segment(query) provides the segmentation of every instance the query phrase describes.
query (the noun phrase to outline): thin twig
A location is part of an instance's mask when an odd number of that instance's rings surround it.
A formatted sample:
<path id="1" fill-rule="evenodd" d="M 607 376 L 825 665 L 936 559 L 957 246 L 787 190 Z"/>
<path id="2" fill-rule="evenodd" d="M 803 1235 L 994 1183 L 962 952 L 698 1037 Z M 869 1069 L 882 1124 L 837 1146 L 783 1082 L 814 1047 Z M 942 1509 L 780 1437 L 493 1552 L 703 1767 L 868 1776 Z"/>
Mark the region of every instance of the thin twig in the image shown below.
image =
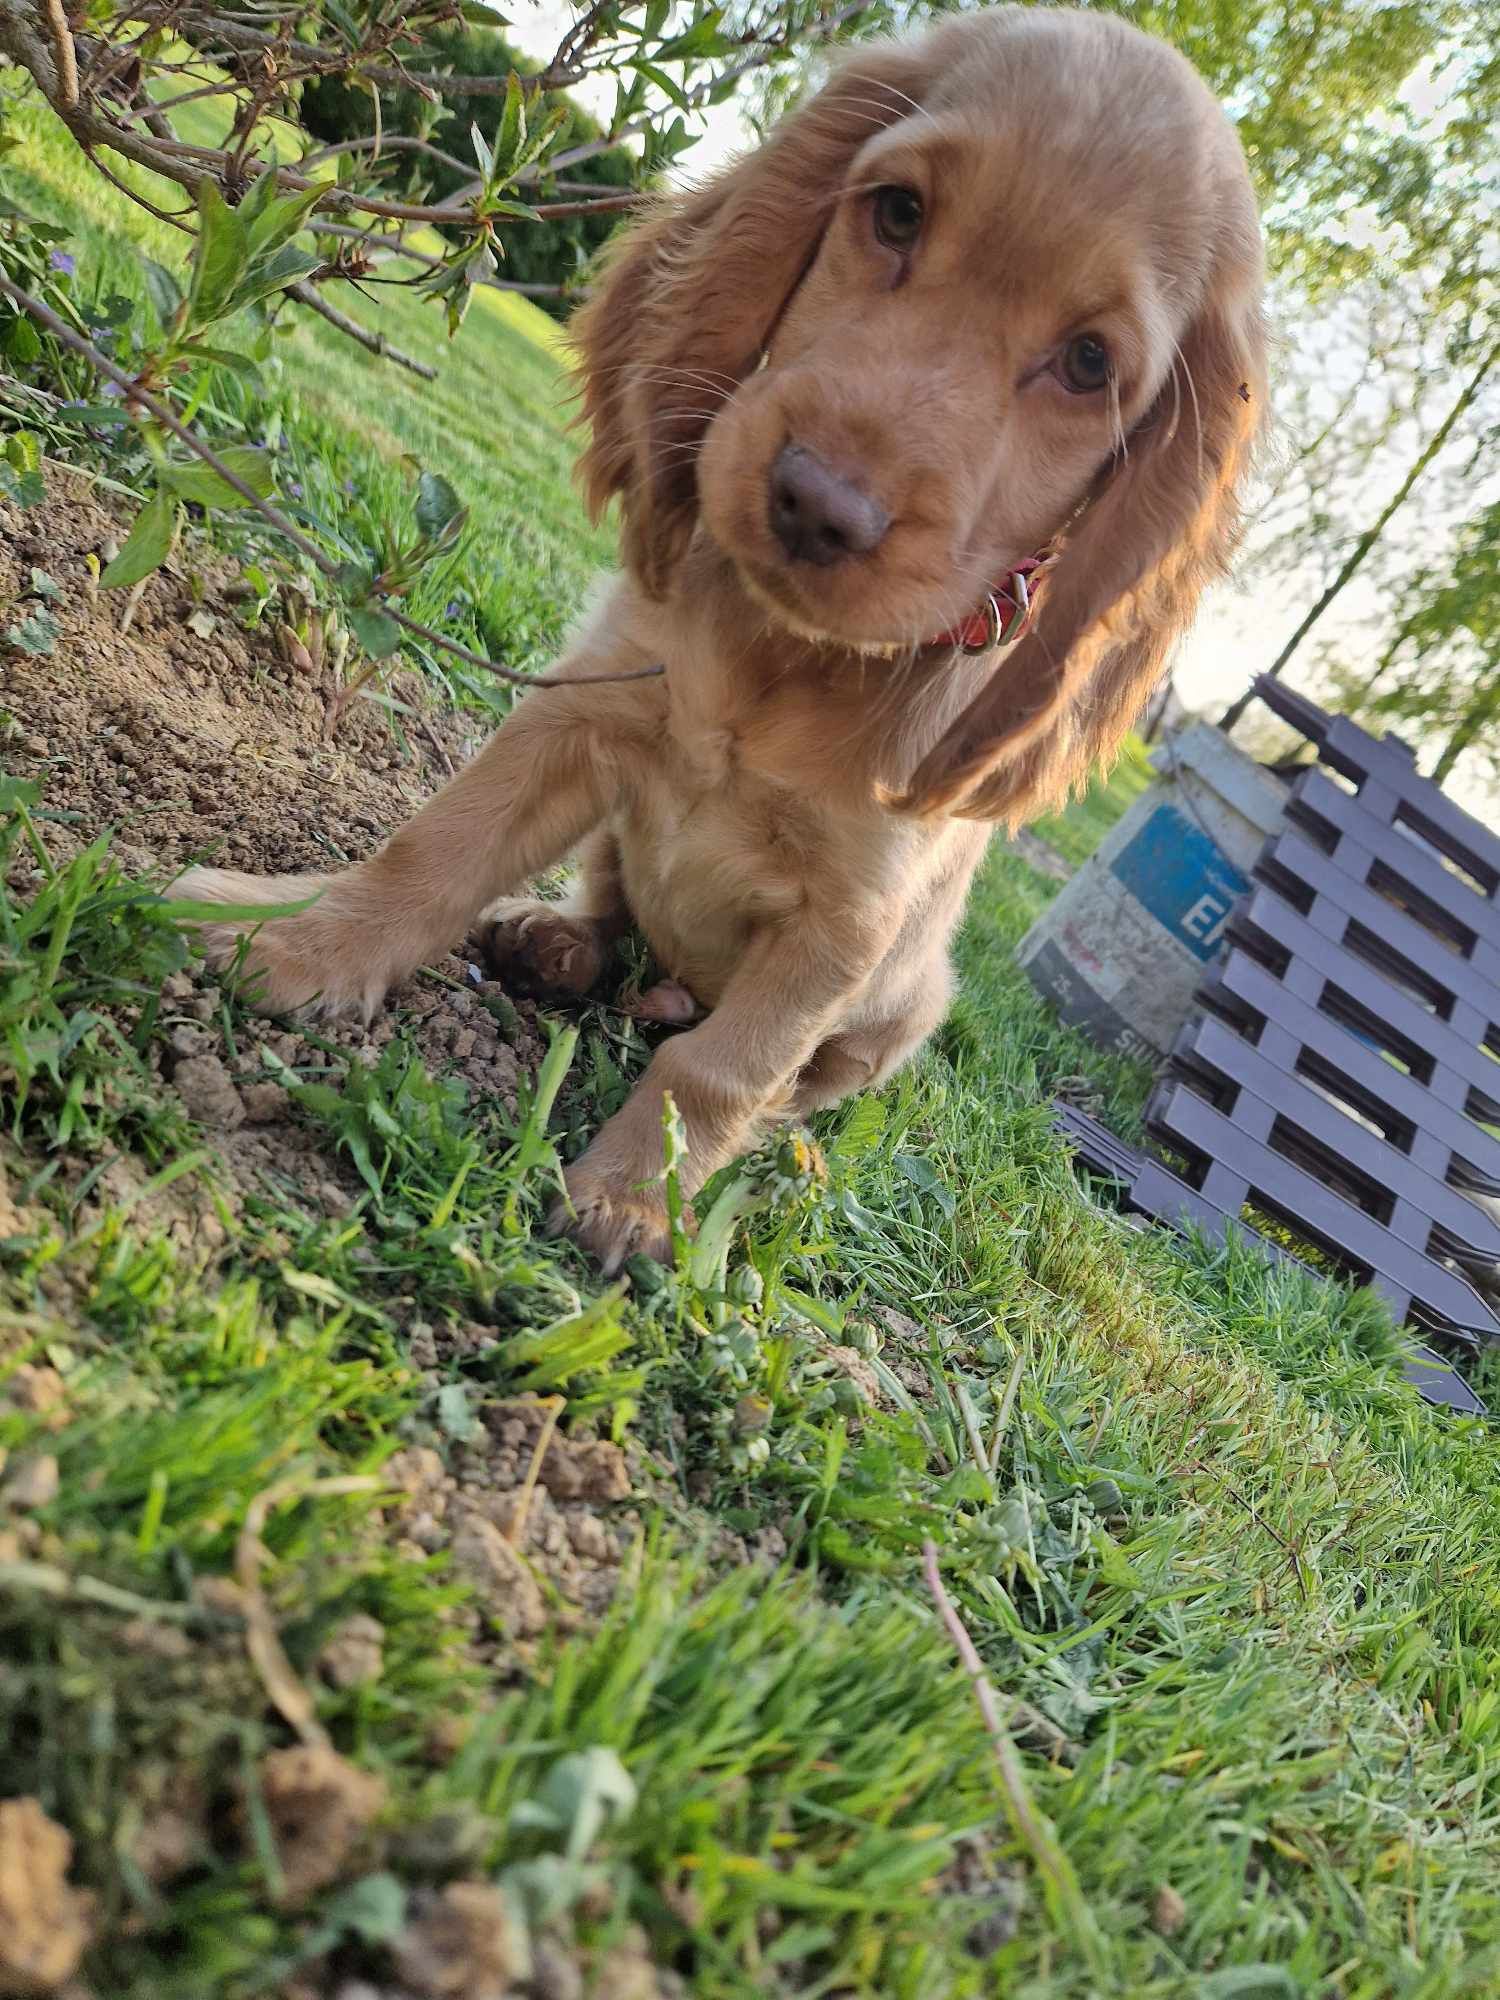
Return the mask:
<path id="1" fill-rule="evenodd" d="M 65 1602 L 95 1606 L 130 1617 L 176 1624 L 193 1624 L 205 1621 L 206 1615 L 199 1606 L 148 1598 L 87 1575 L 68 1572 L 52 1564 L 21 1559 L 0 1563 L 0 1591 L 31 1592 Z"/>
<path id="2" fill-rule="evenodd" d="M 437 379 L 438 369 L 389 344 L 384 335 L 367 328 L 335 307 L 305 280 L 299 280 L 286 288 L 290 296 L 316 313 L 339 332 L 369 351 L 429 381 Z"/>
<path id="3" fill-rule="evenodd" d="M 89 361 L 96 371 L 122 389 L 128 405 L 137 404 L 151 413 L 268 523 L 277 529 L 326 579 L 336 579 L 339 566 L 274 506 L 235 473 L 175 415 L 163 401 L 99 352 L 91 342 L 71 329 L 44 304 L 19 287 L 0 270 L 0 295 L 10 299 L 62 344 Z M 400 628 L 513 685 L 529 688 L 630 682 L 664 675 L 664 665 L 612 674 L 537 676 L 503 667 L 416 620 L 382 598 L 381 608 Z"/>
<path id="4" fill-rule="evenodd" d="M 544 1414 L 542 1426 L 506 1532 L 506 1539 L 518 1553 L 523 1549 L 531 1504 L 544 1459 L 551 1442 L 558 1418 L 565 1405 L 565 1399 L 557 1394 L 537 1400 L 528 1406 L 541 1410 Z"/>
<path id="5" fill-rule="evenodd" d="M 408 632 L 438 645 L 458 658 L 525 686 L 585 685 L 594 682 L 628 682 L 661 677 L 666 667 L 659 665 L 607 675 L 555 676 L 527 676 L 497 667 L 483 656 L 440 634 L 431 628 L 385 604 L 382 608 Z"/>
<path id="6" fill-rule="evenodd" d="M 1014 1744 L 999 1714 L 995 1695 L 975 1646 L 942 1582 L 935 1543 L 925 1538 L 922 1553 L 926 1586 L 973 1688 L 984 1726 L 991 1742 L 1012 1827 L 1034 1861 L 1056 1920 L 1073 1935 L 1098 1973 L 1101 1969 L 1101 1955 L 1096 1925 L 1080 1890 L 1074 1870 L 1049 1821 L 1034 1806 Z"/>
<path id="7" fill-rule="evenodd" d="M 316 1719 L 313 1701 L 285 1655 L 260 1582 L 260 1568 L 267 1554 L 260 1536 L 270 1514 L 288 1501 L 305 1498 L 329 1498 L 380 1491 L 383 1481 L 373 1476 L 343 1476 L 310 1481 L 296 1474 L 263 1491 L 251 1501 L 235 1547 L 235 1572 L 242 1596 L 247 1652 L 270 1700 L 305 1745 L 327 1746 L 328 1736 Z"/>
<path id="8" fill-rule="evenodd" d="M 43 8 L 52 40 L 54 59 L 56 63 L 59 102 L 62 108 L 72 111 L 80 101 L 76 50 L 61 0 L 43 0 Z"/>

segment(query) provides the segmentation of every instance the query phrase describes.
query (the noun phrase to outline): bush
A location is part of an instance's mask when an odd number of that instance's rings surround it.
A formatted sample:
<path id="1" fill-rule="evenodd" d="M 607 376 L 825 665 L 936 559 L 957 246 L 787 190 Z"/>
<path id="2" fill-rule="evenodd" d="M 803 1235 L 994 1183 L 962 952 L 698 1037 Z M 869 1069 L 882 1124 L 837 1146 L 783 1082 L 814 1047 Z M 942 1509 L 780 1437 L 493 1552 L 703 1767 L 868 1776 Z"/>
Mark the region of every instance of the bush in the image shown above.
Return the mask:
<path id="1" fill-rule="evenodd" d="M 572 286 L 621 218 L 618 213 L 552 220 L 545 226 L 518 226 L 506 232 L 504 276 L 519 283 Z M 472 161 L 471 124 L 488 134 L 499 114 L 501 100 L 491 94 L 455 94 L 434 106 L 412 89 L 380 91 L 381 130 L 424 139 L 461 161 Z M 522 75 L 534 74 L 537 65 L 511 48 L 498 32 L 482 27 L 433 29 L 412 66 L 449 69 L 455 74 L 490 78 L 514 69 Z M 370 135 L 376 127 L 371 90 L 327 77 L 303 85 L 300 112 L 306 131 L 328 144 Z M 459 171 L 425 153 L 391 154 L 391 189 L 421 200 L 441 201 L 456 193 L 478 170 Z M 625 148 L 617 147 L 566 168 L 566 178 L 624 190 L 632 187 L 639 164 Z M 570 98 L 561 99 L 568 111 L 556 137 L 559 151 L 600 138 L 602 128 Z M 537 303 L 561 320 L 570 310 L 569 300 L 543 297 Z"/>

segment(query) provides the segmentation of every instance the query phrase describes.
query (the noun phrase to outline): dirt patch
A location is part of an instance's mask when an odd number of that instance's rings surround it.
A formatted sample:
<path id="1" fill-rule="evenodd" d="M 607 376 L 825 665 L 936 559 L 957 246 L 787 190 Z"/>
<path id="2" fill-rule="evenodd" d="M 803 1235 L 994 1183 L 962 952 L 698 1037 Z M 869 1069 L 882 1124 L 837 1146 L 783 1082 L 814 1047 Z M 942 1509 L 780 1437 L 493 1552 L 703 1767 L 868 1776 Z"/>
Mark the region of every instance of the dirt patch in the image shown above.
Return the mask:
<path id="1" fill-rule="evenodd" d="M 551 1625 L 564 1629 L 601 1614 L 613 1596 L 640 1529 L 627 1456 L 613 1444 L 559 1436 L 551 1427 L 552 1410 L 539 1400 L 509 1399 L 480 1408 L 479 1436 L 452 1449 L 447 1463 L 433 1447 L 409 1448 L 390 1461 L 385 1474 L 403 1493 L 396 1515 L 397 1532 L 414 1556 L 450 1551 L 455 1570 L 473 1586 L 477 1642 L 484 1648 L 486 1634 L 501 1634 L 510 1642 L 529 1640 Z"/>
<path id="2" fill-rule="evenodd" d="M 405 749 L 381 711 L 356 700 L 331 743 L 322 740 L 326 688 L 282 658 L 269 628 L 246 630 L 231 594 L 237 573 L 228 561 L 190 544 L 147 583 L 129 631 L 121 631 L 128 593 L 95 590 L 86 559 L 121 539 L 121 523 L 84 476 L 49 467 L 47 499 L 24 513 L 0 501 L 0 630 L 45 602 L 61 626 L 53 652 L 42 658 L 0 648 L 0 695 L 12 725 L 0 752 L 8 769 L 45 782 L 45 803 L 76 817 L 48 832 L 63 859 L 106 828 L 119 827 L 119 853 L 131 869 L 180 866 L 203 856 L 256 872 L 322 868 L 367 854 L 471 752 L 479 733 L 465 718 L 435 714 Z M 412 676 L 397 674 L 390 690 L 420 708 L 423 692 Z M 36 598 L 36 570 L 56 594 Z"/>
<path id="3" fill-rule="evenodd" d="M 170 871 L 205 857 L 260 873 L 335 866 L 370 854 L 474 751 L 483 733 L 472 719 L 427 709 L 416 677 L 397 674 L 390 689 L 425 717 L 404 746 L 380 711 L 355 701 L 331 743 L 323 740 L 327 688 L 284 659 L 269 628 L 245 629 L 233 565 L 192 542 L 146 585 L 128 630 L 121 631 L 128 593 L 95 589 L 87 560 L 121 539 L 122 521 L 85 476 L 51 467 L 46 501 L 25 513 L 0 501 L 0 630 L 45 607 L 60 625 L 53 653 L 39 658 L 0 645 L 0 763 L 42 783 L 48 845 L 63 862 L 107 829 L 130 874 Z M 330 1059 L 287 1025 L 268 1021 L 229 1057 L 216 1024 L 221 999 L 211 979 L 183 974 L 168 982 L 154 1064 L 216 1146 L 239 1190 L 272 1186 L 301 1205 L 341 1214 L 361 1188 L 348 1163 L 324 1151 L 261 1056 L 263 1048 L 300 1073 L 325 1069 Z M 397 991 L 372 1027 L 326 1027 L 319 1036 L 370 1067 L 399 1030 L 407 1035 L 431 1073 L 458 1075 L 474 1099 L 496 1098 L 511 1108 L 519 1078 L 534 1067 L 542 1044 L 532 1006 L 512 1003 L 463 950 Z M 225 1234 L 211 1203 L 179 1187 L 137 1218 L 198 1249 L 215 1250 Z M 95 1186 L 92 1206 L 138 1200 L 140 1176 L 122 1159 Z M 13 876 L 22 893 L 39 878 L 28 855 Z"/>

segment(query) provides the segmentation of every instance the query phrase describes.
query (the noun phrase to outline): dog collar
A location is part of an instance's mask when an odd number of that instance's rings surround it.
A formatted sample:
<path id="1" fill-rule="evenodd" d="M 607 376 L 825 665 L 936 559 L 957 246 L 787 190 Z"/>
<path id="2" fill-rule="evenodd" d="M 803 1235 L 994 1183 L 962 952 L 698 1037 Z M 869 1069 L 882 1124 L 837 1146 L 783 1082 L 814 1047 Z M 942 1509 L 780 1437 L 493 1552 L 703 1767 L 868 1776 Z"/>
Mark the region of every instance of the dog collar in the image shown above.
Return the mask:
<path id="1" fill-rule="evenodd" d="M 943 630 L 926 642 L 929 647 L 950 647 L 975 656 L 1010 644 L 1020 637 L 1030 623 L 1045 572 L 1056 558 L 1051 554 L 1026 558 L 1015 565 L 974 611 L 953 627 Z"/>

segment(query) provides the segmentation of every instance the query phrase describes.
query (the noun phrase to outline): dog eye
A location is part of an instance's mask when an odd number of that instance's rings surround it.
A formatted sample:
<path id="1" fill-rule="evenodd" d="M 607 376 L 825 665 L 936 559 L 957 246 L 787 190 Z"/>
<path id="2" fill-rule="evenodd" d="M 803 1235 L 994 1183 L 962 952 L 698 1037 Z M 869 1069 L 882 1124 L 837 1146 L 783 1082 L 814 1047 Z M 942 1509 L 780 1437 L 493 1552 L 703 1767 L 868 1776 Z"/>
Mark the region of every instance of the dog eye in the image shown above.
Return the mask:
<path id="1" fill-rule="evenodd" d="M 1065 386 L 1077 394 L 1096 392 L 1108 385 L 1112 372 L 1109 350 L 1098 337 L 1091 334 L 1082 334 L 1069 341 L 1063 349 L 1061 357 L 1061 372 Z"/>
<path id="2" fill-rule="evenodd" d="M 923 206 L 920 196 L 910 189 L 899 185 L 887 185 L 876 189 L 873 200 L 873 217 L 875 234 L 881 243 L 894 250 L 907 251 L 913 246 L 920 232 L 923 219 Z"/>

